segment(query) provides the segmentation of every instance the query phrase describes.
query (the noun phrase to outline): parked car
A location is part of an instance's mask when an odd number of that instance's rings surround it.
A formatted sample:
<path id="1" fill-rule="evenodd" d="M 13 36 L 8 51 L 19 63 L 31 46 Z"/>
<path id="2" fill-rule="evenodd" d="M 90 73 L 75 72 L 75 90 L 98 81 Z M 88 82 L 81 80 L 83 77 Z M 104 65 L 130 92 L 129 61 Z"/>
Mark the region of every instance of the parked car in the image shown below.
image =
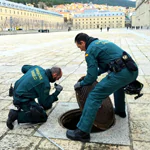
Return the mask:
<path id="1" fill-rule="evenodd" d="M 39 29 L 38 32 L 41 32 L 44 33 L 42 32 L 49 33 L 49 29 Z"/>

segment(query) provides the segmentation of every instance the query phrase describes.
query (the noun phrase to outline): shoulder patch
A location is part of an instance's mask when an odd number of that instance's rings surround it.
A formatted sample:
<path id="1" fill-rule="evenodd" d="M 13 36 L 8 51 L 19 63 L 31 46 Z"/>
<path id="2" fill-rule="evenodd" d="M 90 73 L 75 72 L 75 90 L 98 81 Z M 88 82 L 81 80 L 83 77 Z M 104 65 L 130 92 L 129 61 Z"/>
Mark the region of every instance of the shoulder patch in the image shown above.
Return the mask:
<path id="1" fill-rule="evenodd" d="M 85 54 L 85 57 L 89 56 L 87 55 L 89 54 Z"/>
<path id="2" fill-rule="evenodd" d="M 96 43 L 95 41 L 95 44 L 99 44 L 100 42 L 101 41 L 97 41 Z"/>

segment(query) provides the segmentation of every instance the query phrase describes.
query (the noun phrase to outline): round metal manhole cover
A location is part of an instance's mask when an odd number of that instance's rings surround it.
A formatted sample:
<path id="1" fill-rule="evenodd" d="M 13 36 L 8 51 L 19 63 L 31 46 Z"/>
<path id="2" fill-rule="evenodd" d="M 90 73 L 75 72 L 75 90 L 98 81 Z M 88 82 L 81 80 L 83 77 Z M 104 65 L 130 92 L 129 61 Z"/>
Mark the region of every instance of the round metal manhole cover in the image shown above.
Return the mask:
<path id="1" fill-rule="evenodd" d="M 108 96 L 102 103 L 100 108 L 99 109 L 97 113 L 97 115 L 94 122 L 94 125 L 98 128 L 102 130 L 106 130 L 112 126 L 113 123 L 114 125 L 115 120 L 115 116 L 114 112 L 113 105 L 110 98 Z M 76 98 L 79 105 L 81 111 L 83 110 L 84 106 L 85 103 L 89 93 L 90 93 L 90 91 L 94 89 L 94 88 L 98 82 L 96 81 L 91 85 L 84 86 L 80 88 L 75 91 L 76 93 Z M 84 79 L 84 77 L 83 77 L 78 80 L 79 81 L 80 81 Z"/>

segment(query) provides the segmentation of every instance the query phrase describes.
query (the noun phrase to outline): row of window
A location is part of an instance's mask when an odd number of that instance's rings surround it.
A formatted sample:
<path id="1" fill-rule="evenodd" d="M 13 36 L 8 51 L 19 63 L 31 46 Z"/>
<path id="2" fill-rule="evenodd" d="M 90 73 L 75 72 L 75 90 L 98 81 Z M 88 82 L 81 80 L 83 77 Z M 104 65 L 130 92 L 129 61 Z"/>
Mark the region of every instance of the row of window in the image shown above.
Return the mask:
<path id="1" fill-rule="evenodd" d="M 36 20 L 32 19 L 28 19 L 18 18 L 13 18 L 12 21 L 14 20 L 27 21 L 27 20 L 30 21 L 40 22 L 44 20 L 38 20 L 34 19 Z M 5 17 L 0 17 L 0 20 L 9 21 L 10 21 L 10 18 L 7 17 L 3 18 Z"/>
<path id="2" fill-rule="evenodd" d="M 14 18 L 10 17 L 6 17 L 0 16 L 0 20 L 3 21 L 10 21 L 13 20 L 11 21 L 18 19 L 16 20 L 24 21 L 29 20 L 33 21 L 31 20 L 36 21 L 38 21 L 36 22 L 41 21 L 41 19 L 39 20 L 38 20 L 35 18 L 36 19 L 32 18 L 33 19 L 27 18 L 29 19 L 25 18 L 21 18 L 13 17 Z M 52 22 L 50 21 L 55 22 L 56 22 L 56 20 L 55 18 L 54 18 L 50 20 L 47 19 L 45 20 L 42 18 L 42 21 L 45 21 Z M 60 22 L 58 19 L 57 21 Z"/>
<path id="3" fill-rule="evenodd" d="M 81 22 L 77 22 L 74 24 L 90 24 L 88 23 L 92 24 L 96 24 L 95 23 L 99 24 L 99 22 L 85 22 L 79 23 Z M 107 21 L 103 22 L 100 23 L 112 23 L 117 22 L 118 24 L 118 22 L 122 23 L 122 21 L 111 21 L 105 22 Z"/>
<path id="4" fill-rule="evenodd" d="M 90 14 L 92 15 L 88 14 L 75 15 L 75 17 L 88 17 L 101 16 L 116 16 L 121 15 L 122 17 L 123 13 L 119 13 L 121 14 Z"/>
<path id="5" fill-rule="evenodd" d="M 101 27 L 105 28 L 104 27 L 106 28 L 108 25 L 104 25 L 99 27 L 95 26 L 86 26 L 78 27 L 80 26 L 75 26 L 76 29 L 90 29 L 94 28 L 97 29 Z M 108 27 L 115 28 L 121 28 L 123 26 L 120 25 L 116 25 L 118 26 L 110 26 Z"/>
<path id="6" fill-rule="evenodd" d="M 73 19 L 76 21 L 83 21 L 86 20 L 84 21 L 91 20 L 96 20 L 95 18 L 90 19 L 92 18 L 88 19 Z M 103 19 L 107 20 L 107 19 L 111 20 L 109 19 L 124 19 L 121 17 L 119 18 L 97 18 L 97 20 L 103 20 Z"/>
<path id="7" fill-rule="evenodd" d="M 5 9 L 5 12 L 3 13 L 8 14 L 12 14 L 16 15 L 14 14 L 20 15 L 33 16 L 38 17 L 42 17 L 43 15 L 38 14 L 34 13 L 24 12 L 15 10 L 11 10 Z M 2 12 L 2 9 L 0 9 L 0 12 Z M 50 14 L 49 16 L 51 16 Z"/>

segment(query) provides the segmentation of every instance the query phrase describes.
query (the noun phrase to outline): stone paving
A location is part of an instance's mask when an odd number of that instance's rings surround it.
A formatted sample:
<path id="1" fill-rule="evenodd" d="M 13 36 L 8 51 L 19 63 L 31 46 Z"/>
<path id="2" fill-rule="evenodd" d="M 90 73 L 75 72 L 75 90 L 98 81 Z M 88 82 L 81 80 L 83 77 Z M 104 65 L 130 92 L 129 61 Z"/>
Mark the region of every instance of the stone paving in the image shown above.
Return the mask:
<path id="1" fill-rule="evenodd" d="M 14 83 L 22 74 L 20 70 L 23 64 L 39 65 L 45 68 L 55 65 L 60 66 L 63 71 L 63 76 L 59 83 L 65 88 L 59 96 L 59 101 L 54 104 L 52 109 L 49 111 L 49 115 L 57 105 L 58 102 L 76 102 L 75 93 L 73 87 L 77 80 L 86 73 L 86 64 L 84 58 L 84 53 L 79 50 L 74 43 L 74 38 L 77 33 L 82 32 L 88 33 L 89 35 L 103 39 L 107 39 L 116 43 L 131 54 L 139 66 L 139 73 L 138 80 L 144 83 L 143 94 L 144 92 L 144 96 L 134 101 L 134 96 L 126 95 L 126 101 L 128 108 L 128 112 L 130 132 L 130 138 L 131 144 L 130 146 L 120 145 L 115 145 L 103 143 L 84 143 L 75 141 L 52 138 L 52 140 L 61 146 L 65 150 L 150 150 L 150 99 L 149 101 L 150 93 L 150 30 L 144 30 L 110 29 L 110 32 L 102 31 L 94 29 L 96 30 L 88 30 L 65 32 L 59 32 L 47 33 L 14 35 L 0 36 L 0 150 L 56 150 L 60 149 L 46 139 L 47 138 L 34 136 L 37 129 L 42 125 L 22 125 L 15 124 L 14 130 L 9 130 L 6 125 L 7 116 L 10 108 L 15 108 L 12 104 L 12 97 L 8 97 L 8 91 L 11 83 Z M 119 135 L 116 130 L 116 134 Z M 111 98 L 113 100 L 112 95 Z"/>

